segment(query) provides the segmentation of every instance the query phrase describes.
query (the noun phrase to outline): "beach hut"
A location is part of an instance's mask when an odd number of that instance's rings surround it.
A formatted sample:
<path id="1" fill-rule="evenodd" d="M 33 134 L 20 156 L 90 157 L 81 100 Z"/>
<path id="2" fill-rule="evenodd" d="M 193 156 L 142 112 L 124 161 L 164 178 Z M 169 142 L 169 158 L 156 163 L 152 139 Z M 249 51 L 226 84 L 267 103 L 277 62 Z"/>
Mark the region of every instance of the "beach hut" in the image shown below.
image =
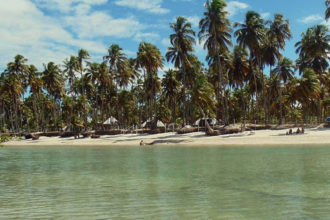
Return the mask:
<path id="1" fill-rule="evenodd" d="M 116 125 L 118 122 L 118 120 L 112 116 L 106 120 L 103 124 L 104 125 Z"/>
<path id="2" fill-rule="evenodd" d="M 214 127 L 217 123 L 217 120 L 214 118 L 200 118 L 202 119 L 198 119 L 194 124 L 194 126 L 197 126 L 198 128 L 198 132 L 199 130 L 199 128 L 202 127 L 204 128 L 206 125 L 205 121 L 207 120 L 207 121 L 211 127 L 212 125 L 213 129 Z"/>
<path id="3" fill-rule="evenodd" d="M 152 119 L 149 119 L 143 123 L 142 124 L 141 126 L 142 128 L 146 128 L 150 126 L 151 120 Z M 162 121 L 158 120 L 156 126 L 157 124 L 157 128 L 165 128 L 165 125 Z"/>
<path id="4" fill-rule="evenodd" d="M 217 120 L 214 118 L 206 118 L 208 119 L 204 118 L 200 118 L 202 119 L 198 119 L 194 124 L 196 126 L 205 127 L 205 121 L 206 119 L 208 123 L 213 126 L 217 124 Z"/>

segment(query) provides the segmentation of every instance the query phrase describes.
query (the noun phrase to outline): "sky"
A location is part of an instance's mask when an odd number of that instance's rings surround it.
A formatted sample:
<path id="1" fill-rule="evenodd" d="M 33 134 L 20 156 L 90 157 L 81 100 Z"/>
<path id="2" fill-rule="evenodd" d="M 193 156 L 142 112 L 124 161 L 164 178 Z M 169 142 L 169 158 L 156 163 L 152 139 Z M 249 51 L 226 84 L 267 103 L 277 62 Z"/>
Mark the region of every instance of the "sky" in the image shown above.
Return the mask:
<path id="1" fill-rule="evenodd" d="M 11 61 L 16 54 L 21 54 L 27 58 L 29 64 L 34 64 L 42 71 L 42 65 L 51 61 L 61 65 L 65 59 L 72 55 L 76 55 L 80 48 L 88 49 L 93 61 L 100 62 L 111 44 L 119 44 L 124 50 L 128 57 L 135 57 L 140 42 L 145 41 L 155 44 L 161 51 L 164 56 L 169 45 L 169 36 L 172 32 L 168 24 L 174 22 L 176 17 L 185 16 L 192 24 L 198 34 L 198 23 L 203 15 L 205 0 L 1 0 L 0 15 L 0 71 L 5 69 L 7 63 Z M 275 13 L 282 13 L 290 22 L 291 29 L 294 37 L 289 41 L 283 54 L 291 59 L 296 60 L 294 44 L 300 40 L 300 35 L 309 27 L 322 23 L 330 27 L 330 22 L 326 23 L 324 19 L 325 5 L 323 0 L 242 0 L 238 1 L 227 1 L 227 9 L 231 22 L 243 22 L 246 11 L 253 10 L 261 14 L 264 19 L 272 19 Z M 197 42 L 194 53 L 204 62 L 206 53 L 201 43 Z M 165 62 L 163 70 L 171 68 L 171 64 Z"/>

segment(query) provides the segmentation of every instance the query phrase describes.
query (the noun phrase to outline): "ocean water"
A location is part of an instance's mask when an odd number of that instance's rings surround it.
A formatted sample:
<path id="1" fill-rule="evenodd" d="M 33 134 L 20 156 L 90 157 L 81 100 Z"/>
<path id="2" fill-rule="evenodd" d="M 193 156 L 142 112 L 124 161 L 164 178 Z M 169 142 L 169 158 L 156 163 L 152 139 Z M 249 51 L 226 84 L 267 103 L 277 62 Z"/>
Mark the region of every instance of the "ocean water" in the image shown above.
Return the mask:
<path id="1" fill-rule="evenodd" d="M 330 146 L 317 147 L 211 147 L 73 147 L 10 147 L 0 148 L 0 219 L 148 219 L 330 219 Z"/>

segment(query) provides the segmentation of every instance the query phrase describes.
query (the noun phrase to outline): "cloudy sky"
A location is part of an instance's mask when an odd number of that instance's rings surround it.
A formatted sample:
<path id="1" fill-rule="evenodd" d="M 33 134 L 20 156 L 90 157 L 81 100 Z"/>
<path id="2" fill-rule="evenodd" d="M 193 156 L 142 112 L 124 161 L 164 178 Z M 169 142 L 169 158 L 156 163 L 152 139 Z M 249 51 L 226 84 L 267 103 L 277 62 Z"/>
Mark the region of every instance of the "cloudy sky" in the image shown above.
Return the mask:
<path id="1" fill-rule="evenodd" d="M 125 49 L 126 54 L 131 57 L 135 56 L 140 41 L 150 42 L 158 46 L 165 55 L 169 42 L 168 37 L 171 32 L 169 25 L 178 16 L 186 16 L 193 25 L 194 29 L 198 32 L 198 23 L 203 14 L 205 0 L 199 0 L 1 0 L 0 15 L 0 70 L 5 68 L 6 64 L 17 54 L 21 54 L 28 58 L 30 63 L 40 67 L 49 61 L 53 61 L 59 64 L 66 58 L 77 53 L 79 48 L 87 49 L 96 61 L 100 61 L 110 44 L 118 44 Z M 274 13 L 283 13 L 290 21 L 294 37 L 288 44 L 284 54 L 292 59 L 297 57 L 294 51 L 294 44 L 299 40 L 301 32 L 304 32 L 307 28 L 316 24 L 325 23 L 324 18 L 325 5 L 323 0 L 244 0 L 240 1 L 227 1 L 227 9 L 230 13 L 231 22 L 242 21 L 247 10 L 254 10 L 261 14 L 265 19 L 271 19 Z M 196 53 L 201 60 L 205 60 L 205 53 L 201 45 L 196 45 Z M 166 64 L 167 69 L 171 64 Z"/>

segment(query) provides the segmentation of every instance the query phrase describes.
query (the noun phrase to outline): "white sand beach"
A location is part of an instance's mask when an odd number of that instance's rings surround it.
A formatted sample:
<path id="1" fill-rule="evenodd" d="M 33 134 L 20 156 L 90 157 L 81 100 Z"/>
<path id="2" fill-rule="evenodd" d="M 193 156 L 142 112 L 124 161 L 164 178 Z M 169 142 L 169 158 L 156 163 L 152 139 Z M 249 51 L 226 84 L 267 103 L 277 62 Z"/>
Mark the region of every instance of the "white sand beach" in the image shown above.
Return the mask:
<path id="1" fill-rule="evenodd" d="M 2 144 L 5 146 L 24 146 L 28 145 L 45 146 L 53 146 L 57 145 L 72 146 L 70 145 L 79 146 L 139 146 L 140 141 L 142 140 L 146 143 L 150 143 L 154 142 L 154 145 L 167 146 L 228 146 L 256 146 L 279 145 L 330 145 L 330 129 L 320 128 L 316 128 L 312 129 L 306 129 L 304 134 L 285 135 L 287 130 L 261 130 L 253 132 L 252 133 L 248 131 L 242 133 L 218 136 L 207 136 L 202 132 L 191 133 L 187 134 L 165 133 L 152 135 L 146 134 L 133 134 L 111 135 L 102 136 L 98 139 L 90 139 L 92 138 L 81 139 L 53 137 L 42 137 L 38 140 L 15 140 Z"/>

